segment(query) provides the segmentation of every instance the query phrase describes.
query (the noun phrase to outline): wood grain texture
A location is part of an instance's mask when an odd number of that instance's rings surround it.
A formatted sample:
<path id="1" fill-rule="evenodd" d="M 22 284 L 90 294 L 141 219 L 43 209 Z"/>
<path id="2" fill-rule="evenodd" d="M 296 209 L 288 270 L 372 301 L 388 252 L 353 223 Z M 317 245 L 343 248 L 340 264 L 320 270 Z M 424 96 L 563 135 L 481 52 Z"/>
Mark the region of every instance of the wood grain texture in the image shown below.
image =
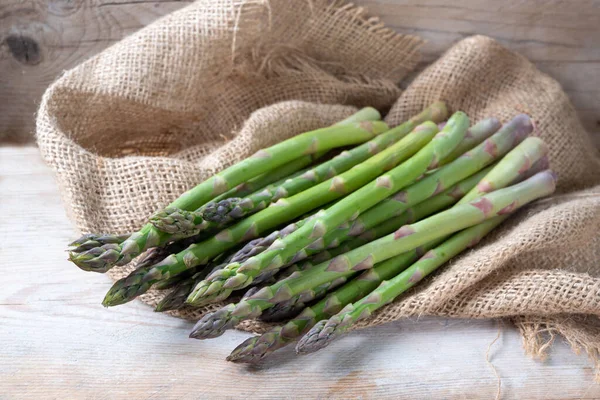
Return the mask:
<path id="1" fill-rule="evenodd" d="M 240 332 L 230 332 L 212 341 L 198 341 L 186 338 L 193 324 L 157 313 L 138 301 L 106 310 L 99 303 L 111 284 L 106 276 L 80 271 L 66 260 L 65 245 L 75 234 L 67 218 L 50 171 L 43 163 L 35 147 L 0 146 L 0 247 L 0 271 L 3 281 L 0 297 L 0 399 L 170 399 L 275 398 L 308 399 L 312 398 L 413 399 L 493 399 L 497 390 L 497 380 L 485 357 L 486 351 L 498 333 L 499 325 L 494 321 L 471 321 L 434 318 L 402 321 L 350 334 L 325 350 L 308 356 L 297 357 L 287 348 L 256 368 L 227 363 L 224 359 L 235 346 L 250 335 Z M 490 349 L 490 360 L 501 378 L 502 399 L 600 399 L 600 385 L 593 384 L 594 370 L 585 355 L 575 355 L 565 343 L 557 339 L 547 362 L 543 363 L 529 359 L 523 354 L 520 337 L 513 327 L 501 326 L 499 339 Z"/>
<path id="2" fill-rule="evenodd" d="M 424 0 L 355 0 L 356 4 L 367 7 L 371 15 L 379 16 L 385 23 L 401 32 L 418 34 L 429 41 L 425 47 L 422 67 L 436 58 L 453 43 L 465 37 L 475 34 L 489 35 L 532 60 L 542 70 L 554 77 L 561 83 L 575 105 L 587 130 L 592 133 L 596 144 L 600 147 L 600 0 Z M 188 4 L 191 0 L 3 0 L 0 5 L 0 108 L 0 137 L 30 138 L 34 128 L 33 117 L 44 90 L 61 72 L 72 67 L 161 16 Z"/>
<path id="3" fill-rule="evenodd" d="M 379 16 L 382 21 L 392 28 L 404 33 L 412 33 L 422 37 L 428 41 L 423 50 L 424 56 L 416 74 L 434 60 L 454 43 L 471 35 L 480 34 L 493 37 L 507 47 L 526 57 L 540 69 L 560 82 L 576 109 L 586 130 L 591 133 L 598 148 L 600 148 L 600 0 L 500 0 L 361 0 L 357 4 L 365 6 L 371 14 Z"/>
<path id="4" fill-rule="evenodd" d="M 45 90 L 62 72 L 75 66 L 126 36 L 149 24 L 160 17 L 189 4 L 192 0 L 1 0 L 0 8 L 0 137 L 20 141 L 24 138 L 31 138 L 34 130 L 34 115 Z"/>

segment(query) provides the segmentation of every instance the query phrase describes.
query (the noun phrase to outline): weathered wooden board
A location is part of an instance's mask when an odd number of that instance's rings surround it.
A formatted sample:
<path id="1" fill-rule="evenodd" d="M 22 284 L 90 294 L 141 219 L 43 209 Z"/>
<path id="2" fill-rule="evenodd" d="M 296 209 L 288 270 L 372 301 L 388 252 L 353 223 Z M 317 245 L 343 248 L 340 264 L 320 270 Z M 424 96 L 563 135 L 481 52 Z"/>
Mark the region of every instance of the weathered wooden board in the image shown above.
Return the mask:
<path id="1" fill-rule="evenodd" d="M 182 7 L 192 1 L 100 0 L 1 0 L 0 5 L 0 140 L 3 136 L 12 138 L 31 137 L 34 130 L 34 116 L 44 91 L 63 71 L 71 68 L 135 31 L 164 15 Z"/>
<path id="2" fill-rule="evenodd" d="M 537 67 L 559 81 L 578 111 L 584 127 L 592 134 L 596 144 L 600 149 L 600 0 L 504 0 L 500 1 L 486 0 L 362 0 L 356 2 L 367 7 L 370 13 L 377 16 L 389 26 L 401 32 L 418 35 L 428 40 L 423 49 L 424 56 L 420 67 L 415 73 L 434 60 L 452 44 L 466 37 L 476 34 L 486 35 L 495 38 L 509 48 L 516 51 L 535 63 Z"/>
<path id="3" fill-rule="evenodd" d="M 559 80 L 577 108 L 585 126 L 600 147 L 600 0 L 501 0 L 355 0 L 357 4 L 367 7 L 371 15 L 379 16 L 386 24 L 402 32 L 413 33 L 430 40 L 424 49 L 423 66 L 437 57 L 454 42 L 472 34 L 484 34 L 498 39 L 506 45 L 531 59 L 543 70 Z M 1 0 L 0 5 L 0 137 L 31 136 L 34 126 L 33 117 L 43 91 L 61 72 L 74 66 L 122 38 L 163 15 L 188 4 L 188 0 Z"/>
<path id="4" fill-rule="evenodd" d="M 486 361 L 486 352 L 498 333 L 498 322 L 433 319 L 402 321 L 350 334 L 325 350 L 309 356 L 296 357 L 290 348 L 259 366 L 253 368 L 224 361 L 229 352 L 249 335 L 241 332 L 228 332 L 222 337 L 207 342 L 187 339 L 192 324 L 153 311 L 139 301 L 106 310 L 99 304 L 111 283 L 106 276 L 80 271 L 66 260 L 65 245 L 75 234 L 67 218 L 50 171 L 43 163 L 36 147 L 0 147 L 0 242 L 0 274 L 3 280 L 0 295 L 0 399 L 170 399 L 273 398 L 309 399 L 313 398 L 468 399 L 494 399 L 497 391 L 497 379 L 492 368 Z M 503 399 L 600 399 L 600 385 L 593 383 L 594 373 L 591 362 L 583 355 L 575 355 L 565 343 L 557 339 L 547 362 L 530 360 L 523 353 L 520 336 L 512 326 L 502 326 L 499 339 L 490 349 L 490 360 L 501 378 L 501 391 Z"/>

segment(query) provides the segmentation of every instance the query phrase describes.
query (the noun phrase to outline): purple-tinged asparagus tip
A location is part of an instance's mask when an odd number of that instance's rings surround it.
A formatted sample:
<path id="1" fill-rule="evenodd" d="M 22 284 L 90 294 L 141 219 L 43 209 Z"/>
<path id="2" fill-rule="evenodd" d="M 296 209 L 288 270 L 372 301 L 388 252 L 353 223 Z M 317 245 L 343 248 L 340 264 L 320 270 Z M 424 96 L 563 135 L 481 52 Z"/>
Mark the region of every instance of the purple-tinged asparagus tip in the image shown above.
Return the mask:
<path id="1" fill-rule="evenodd" d="M 260 342 L 261 336 L 256 336 L 248 339 L 243 342 L 232 351 L 230 355 L 226 359 L 227 361 L 243 363 L 257 363 L 263 358 L 267 351 L 268 347 Z"/>
<path id="2" fill-rule="evenodd" d="M 198 321 L 189 335 L 190 338 L 203 340 L 204 339 L 215 338 L 222 335 L 229 327 L 230 318 L 229 320 L 230 313 L 226 312 L 222 309 L 216 312 L 207 314 Z"/>
<path id="3" fill-rule="evenodd" d="M 328 320 L 323 320 L 316 323 L 311 330 L 300 339 L 296 347 L 296 353 L 302 355 L 315 352 L 329 345 L 329 344 L 335 337 L 335 331 L 326 330 Z"/>
<path id="4" fill-rule="evenodd" d="M 98 247 L 79 253 L 73 252 L 69 252 L 69 257 L 68 259 L 81 269 L 87 271 L 103 273 L 107 271 L 114 266 L 119 259 L 121 255 L 118 250 L 118 245 L 109 244 Z"/>

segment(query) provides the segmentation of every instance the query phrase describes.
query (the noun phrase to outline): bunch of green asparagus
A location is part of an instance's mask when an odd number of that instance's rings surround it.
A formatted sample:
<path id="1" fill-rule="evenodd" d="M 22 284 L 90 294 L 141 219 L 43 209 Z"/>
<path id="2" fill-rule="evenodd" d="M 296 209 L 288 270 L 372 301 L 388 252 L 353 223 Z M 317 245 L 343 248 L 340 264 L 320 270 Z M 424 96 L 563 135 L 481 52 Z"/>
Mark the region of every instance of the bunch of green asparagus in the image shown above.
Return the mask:
<path id="1" fill-rule="evenodd" d="M 227 359 L 238 362 L 256 362 L 277 349 L 297 342 L 296 351 L 302 354 L 320 349 L 383 306 L 391 302 L 455 256 L 474 245 L 519 208 L 554 191 L 556 178 L 548 168 L 547 145 L 532 135 L 534 125 L 528 115 L 518 115 L 503 125 L 495 118 L 487 118 L 472 124 L 463 111 L 449 115 L 445 104 L 438 101 L 400 125 L 390 129 L 374 108 L 365 108 L 337 124 L 299 135 L 263 150 L 217 174 L 188 191 L 152 217 L 140 231 L 128 235 L 88 234 L 70 244 L 70 260 L 83 270 L 103 272 L 141 256 L 135 270 L 112 286 L 102 303 L 108 307 L 128 302 L 154 287 L 168 292 L 155 309 L 161 311 L 200 306 L 229 299 L 230 303 L 199 320 L 189 337 L 200 339 L 216 337 L 248 318 L 283 323 L 262 335 L 245 340 Z"/>

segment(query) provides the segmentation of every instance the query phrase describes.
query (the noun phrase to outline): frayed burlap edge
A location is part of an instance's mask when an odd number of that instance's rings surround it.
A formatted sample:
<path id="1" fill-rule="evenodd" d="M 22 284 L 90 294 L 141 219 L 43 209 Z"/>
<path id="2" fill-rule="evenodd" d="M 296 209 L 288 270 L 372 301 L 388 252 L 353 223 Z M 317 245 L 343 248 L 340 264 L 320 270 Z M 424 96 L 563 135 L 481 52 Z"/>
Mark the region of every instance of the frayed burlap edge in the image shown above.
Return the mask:
<path id="1" fill-rule="evenodd" d="M 558 315 L 554 316 L 521 316 L 510 319 L 520 331 L 523 339 L 523 346 L 526 354 L 541 361 L 545 361 L 553 343 L 560 335 L 576 354 L 580 354 L 582 350 L 586 352 L 595 367 L 595 381 L 600 383 L 600 339 L 598 335 L 600 327 L 600 321 L 597 316 L 587 315 Z"/>

